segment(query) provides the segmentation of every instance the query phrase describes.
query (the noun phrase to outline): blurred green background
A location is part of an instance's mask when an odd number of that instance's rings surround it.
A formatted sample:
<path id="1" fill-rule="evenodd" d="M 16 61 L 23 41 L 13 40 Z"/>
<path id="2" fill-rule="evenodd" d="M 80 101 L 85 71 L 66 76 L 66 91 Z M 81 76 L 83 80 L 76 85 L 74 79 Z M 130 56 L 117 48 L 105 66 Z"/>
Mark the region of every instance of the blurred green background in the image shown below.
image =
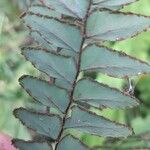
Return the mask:
<path id="1" fill-rule="evenodd" d="M 20 76 L 24 74 L 36 74 L 37 71 L 27 62 L 23 58 L 20 53 L 20 47 L 27 44 L 30 44 L 30 39 L 28 36 L 28 31 L 23 25 L 19 17 L 22 12 L 26 10 L 27 6 L 30 5 L 30 1 L 26 0 L 0 0 L 0 131 L 9 135 L 13 137 L 27 139 L 31 137 L 28 130 L 21 125 L 18 120 L 16 120 L 12 114 L 13 109 L 17 107 L 24 106 L 29 106 L 33 105 L 33 104 L 29 96 L 22 90 L 17 81 Z M 140 99 L 142 103 L 138 108 L 134 108 L 130 110 L 113 110 L 107 109 L 103 111 L 93 110 L 97 113 L 106 116 L 111 119 L 119 122 L 128 124 L 133 127 L 135 133 L 137 134 L 144 133 L 150 131 L 150 75 L 143 75 L 139 77 L 132 79 L 133 83 L 135 87 L 135 96 Z M 120 42 L 110 43 L 105 43 L 112 48 L 123 51 L 133 56 L 141 59 L 145 61 L 150 62 L 150 29 L 149 31 L 141 34 L 137 37 Z M 123 11 L 128 11 L 138 13 L 145 15 L 150 16 L 150 0 L 141 0 L 124 8 Z M 105 83 L 123 90 L 128 86 L 127 81 L 119 79 L 112 78 L 99 74 L 93 76 L 99 81 Z M 81 139 L 90 146 L 99 145 L 103 142 L 103 138 L 99 138 L 94 136 L 82 135 Z"/>

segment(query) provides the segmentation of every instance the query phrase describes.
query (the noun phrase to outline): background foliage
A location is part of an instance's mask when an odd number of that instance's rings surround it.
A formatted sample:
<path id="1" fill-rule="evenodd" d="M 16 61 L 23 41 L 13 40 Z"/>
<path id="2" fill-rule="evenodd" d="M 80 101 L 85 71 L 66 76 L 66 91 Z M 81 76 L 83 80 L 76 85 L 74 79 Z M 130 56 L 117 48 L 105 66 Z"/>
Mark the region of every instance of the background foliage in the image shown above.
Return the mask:
<path id="1" fill-rule="evenodd" d="M 12 114 L 12 110 L 16 107 L 23 106 L 38 107 L 33 105 L 30 100 L 26 93 L 22 91 L 18 83 L 17 79 L 23 74 L 34 74 L 33 68 L 24 60 L 20 54 L 20 46 L 31 42 L 28 36 L 27 30 L 25 29 L 20 21 L 19 16 L 22 11 L 26 9 L 24 4 L 30 4 L 28 3 L 23 3 L 26 1 L 5 0 L 1 0 L 0 3 L 0 131 L 8 134 L 14 137 L 19 138 L 29 138 L 30 136 L 27 130 L 18 122 L 14 118 Z M 150 76 L 144 75 L 139 78 L 134 79 L 135 89 L 135 95 L 143 102 L 141 106 L 132 110 L 122 111 L 124 110 L 110 110 L 108 109 L 102 112 L 97 112 L 98 114 L 102 113 L 106 116 L 113 120 L 129 124 L 133 127 L 136 134 L 144 133 L 150 130 L 150 92 Z M 124 40 L 126 41 L 111 43 L 107 45 L 115 49 L 120 49 L 131 55 L 146 61 L 150 62 L 150 31 L 138 36 L 132 39 Z M 140 1 L 129 6 L 123 9 L 126 11 L 134 12 L 150 16 L 150 0 L 140 0 Z M 126 87 L 127 83 L 124 82 L 120 79 L 116 79 L 112 78 L 102 75 L 95 75 L 96 79 L 110 85 L 121 89 Z M 93 137 L 83 134 L 81 139 L 91 147 L 95 145 L 99 144 L 105 140 L 103 138 Z"/>

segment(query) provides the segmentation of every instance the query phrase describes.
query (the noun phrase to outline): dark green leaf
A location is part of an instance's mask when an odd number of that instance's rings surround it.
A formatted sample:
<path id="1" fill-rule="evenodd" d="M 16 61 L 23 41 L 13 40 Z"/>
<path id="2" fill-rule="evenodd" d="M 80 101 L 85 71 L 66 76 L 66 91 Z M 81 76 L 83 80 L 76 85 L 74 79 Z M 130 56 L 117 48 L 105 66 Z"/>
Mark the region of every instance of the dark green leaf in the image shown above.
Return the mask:
<path id="1" fill-rule="evenodd" d="M 57 11 L 66 15 L 78 18 L 84 18 L 86 14 L 89 4 L 89 0 L 68 0 L 70 1 L 66 0 L 43 0 L 43 2 L 42 3 L 48 7 L 49 7 L 56 10 Z"/>
<path id="2" fill-rule="evenodd" d="M 41 142 L 29 141 L 17 140 L 13 140 L 13 145 L 14 143 L 15 147 L 19 148 L 19 150 L 52 150 L 52 146 L 46 142 Z"/>
<path id="3" fill-rule="evenodd" d="M 81 70 L 84 71 L 97 71 L 111 76 L 120 77 L 128 77 L 142 74 L 146 73 L 150 73 L 150 65 L 144 62 L 137 59 L 131 57 L 122 52 L 115 51 L 107 48 L 108 47 L 104 47 L 96 45 L 89 45 L 91 46 L 87 46 L 83 52 L 81 62 Z"/>
<path id="4" fill-rule="evenodd" d="M 40 113 L 32 112 L 27 110 L 23 108 L 19 108 L 14 111 L 14 114 L 24 125 L 38 133 L 38 134 L 43 135 L 47 137 L 49 137 L 55 140 L 57 139 L 59 134 L 61 130 L 62 122 L 60 117 L 56 115 L 52 114 L 48 114 L 50 115 L 43 113 L 44 114 Z"/>
<path id="5" fill-rule="evenodd" d="M 148 17 L 132 14 L 130 12 L 130 14 L 118 12 L 106 11 L 99 11 L 99 10 L 93 12 L 88 19 L 87 26 L 87 34 L 88 38 L 97 39 L 95 40 L 117 41 L 132 37 L 149 28 L 150 24 L 150 18 Z"/>
<path id="6" fill-rule="evenodd" d="M 75 88 L 74 95 L 74 99 L 75 101 L 80 103 L 81 101 L 83 104 L 85 103 L 91 106 L 98 108 L 100 107 L 100 108 L 104 106 L 104 107 L 117 108 L 121 108 L 137 106 L 138 104 L 138 103 L 135 98 L 131 97 L 130 96 L 123 93 L 116 89 L 108 87 L 108 86 L 101 84 L 91 79 L 81 79 L 83 80 L 79 80 Z"/>
<path id="7" fill-rule="evenodd" d="M 23 50 L 22 48 L 22 53 L 26 58 L 28 60 L 38 69 L 43 72 L 52 77 L 60 79 L 65 81 L 69 83 L 70 84 L 72 84 L 75 78 L 76 73 L 76 69 L 75 60 L 74 62 L 73 58 L 60 55 L 51 52 L 47 52 L 43 50 L 34 48 L 24 48 Z"/>
<path id="8" fill-rule="evenodd" d="M 80 30 L 76 27 L 72 25 L 69 25 L 59 21 L 56 19 L 49 17 L 47 17 L 29 14 L 24 17 L 25 24 L 31 29 L 40 32 L 40 33 L 44 39 L 46 39 L 49 43 L 53 43 L 55 46 L 64 48 L 72 50 L 76 52 L 78 52 L 80 48 L 81 43 L 81 39 Z M 73 38 L 72 36 L 73 34 Z"/>
<path id="9" fill-rule="evenodd" d="M 89 148 L 78 139 L 70 135 L 66 136 L 60 141 L 56 150 L 89 150 Z"/>
<path id="10" fill-rule="evenodd" d="M 95 6 L 95 7 L 104 8 L 115 9 L 119 9 L 124 6 L 126 5 L 130 5 L 128 4 L 138 1 L 136 0 L 94 0 L 93 3 Z"/>
<path id="11" fill-rule="evenodd" d="M 118 124 L 109 120 L 108 120 L 101 116 L 99 116 L 91 112 L 84 109 L 82 109 L 78 107 L 73 107 L 73 109 L 71 117 L 67 119 L 65 125 L 65 129 L 73 129 L 77 130 L 81 132 L 87 133 L 99 136 L 110 137 L 126 137 L 132 134 L 132 130 L 125 126 L 120 124 Z"/>
<path id="12" fill-rule="evenodd" d="M 66 90 L 60 88 L 53 84 L 49 84 L 48 82 L 40 80 L 36 78 L 29 76 L 24 76 L 19 79 L 21 80 L 19 80 L 22 87 L 36 100 L 44 105 L 49 107 L 53 107 L 57 109 L 62 112 L 65 112 L 69 103 L 69 96 Z"/>

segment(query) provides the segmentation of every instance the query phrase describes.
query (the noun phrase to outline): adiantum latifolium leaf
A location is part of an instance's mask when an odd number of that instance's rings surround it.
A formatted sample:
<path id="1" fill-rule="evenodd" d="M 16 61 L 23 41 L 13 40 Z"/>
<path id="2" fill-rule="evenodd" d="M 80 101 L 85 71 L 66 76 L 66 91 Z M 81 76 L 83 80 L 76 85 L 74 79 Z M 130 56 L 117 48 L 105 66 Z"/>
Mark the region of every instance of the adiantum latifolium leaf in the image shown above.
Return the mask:
<path id="1" fill-rule="evenodd" d="M 117 78 L 128 78 L 142 74 L 150 73 L 150 65 L 147 63 L 132 57 L 122 52 L 114 50 L 99 44 L 105 41 L 118 41 L 133 37 L 146 30 L 150 25 L 150 17 L 129 13 L 124 13 L 119 10 L 124 6 L 137 1 L 135 0 L 40 0 L 34 3 L 22 17 L 24 24 L 30 29 L 30 34 L 34 41 L 32 45 L 22 48 L 22 55 L 37 69 L 43 74 L 43 78 L 24 75 L 19 79 L 19 83 L 29 95 L 33 98 L 34 102 L 42 106 L 45 110 L 41 112 L 29 109 L 19 108 L 14 111 L 14 115 L 28 128 L 32 130 L 38 135 L 43 138 L 42 141 L 30 140 L 32 141 L 25 141 L 17 139 L 13 140 L 13 144 L 20 150 L 78 150 L 89 150 L 91 149 L 76 137 L 70 134 L 65 133 L 74 130 L 79 132 L 97 136 L 116 138 L 125 138 L 132 134 L 133 130 L 127 126 L 108 119 L 93 112 L 91 108 L 100 109 L 101 111 L 105 108 L 122 109 L 138 106 L 139 102 L 134 96 L 94 80 L 87 77 L 82 78 L 79 73 L 92 72 L 100 73 Z M 51 82 L 46 79 L 53 79 Z"/>

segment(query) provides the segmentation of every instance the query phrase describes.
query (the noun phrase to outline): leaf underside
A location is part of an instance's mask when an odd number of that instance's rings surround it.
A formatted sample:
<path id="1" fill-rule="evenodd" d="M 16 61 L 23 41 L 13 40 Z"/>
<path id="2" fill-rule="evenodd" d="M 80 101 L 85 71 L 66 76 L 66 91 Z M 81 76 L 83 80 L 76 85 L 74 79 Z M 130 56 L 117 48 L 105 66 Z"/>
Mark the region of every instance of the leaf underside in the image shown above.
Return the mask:
<path id="1" fill-rule="evenodd" d="M 129 4 L 134 2 L 139 0 L 93 0 L 93 5 L 94 3 L 95 7 L 103 8 L 107 8 L 115 10 L 119 9 L 126 5 L 130 5 Z"/>
<path id="2" fill-rule="evenodd" d="M 149 17 L 141 16 L 133 14 L 123 13 L 117 12 L 113 12 L 108 10 L 104 11 L 98 10 L 100 11 L 94 11 L 89 17 L 87 23 L 87 34 L 88 38 L 95 39 L 95 40 L 114 41 L 118 41 L 133 37 L 146 29 L 150 27 L 150 19 Z M 102 20 L 104 21 L 101 21 Z"/>
<path id="3" fill-rule="evenodd" d="M 132 130 L 127 127 L 123 125 L 118 124 L 104 118 L 105 117 L 99 116 L 91 112 L 85 110 L 78 107 L 74 107 L 72 111 L 72 116 L 66 120 L 65 127 L 65 129 L 75 129 L 81 132 L 88 133 L 94 135 L 108 137 L 125 137 L 132 134 Z"/>
<path id="4" fill-rule="evenodd" d="M 109 87 L 106 85 L 101 84 L 93 80 L 89 79 L 83 79 L 79 81 L 78 82 L 75 88 L 74 95 L 74 100 L 79 103 L 81 102 L 97 108 L 105 107 L 116 108 L 123 108 L 136 106 L 138 105 L 138 101 L 134 97 L 130 97 L 130 96 L 120 92 L 120 91 Z"/>
<path id="5" fill-rule="evenodd" d="M 122 52 L 120 52 L 110 49 L 106 47 L 95 45 L 88 45 L 84 50 L 82 54 L 81 66 L 81 70 L 84 71 L 89 71 L 98 72 L 109 75 L 110 76 L 122 78 L 123 77 L 127 77 L 136 76 L 141 74 L 150 73 L 150 65 L 144 62 L 137 59 L 131 57 Z"/>
<path id="6" fill-rule="evenodd" d="M 24 76 L 19 80 L 21 85 L 35 100 L 39 102 L 45 106 L 49 107 L 53 107 L 64 113 L 69 103 L 69 96 L 67 91 L 63 89 L 56 86 L 57 85 L 51 84 L 49 83 L 30 76 Z M 62 100 L 63 98 L 63 102 Z"/>

